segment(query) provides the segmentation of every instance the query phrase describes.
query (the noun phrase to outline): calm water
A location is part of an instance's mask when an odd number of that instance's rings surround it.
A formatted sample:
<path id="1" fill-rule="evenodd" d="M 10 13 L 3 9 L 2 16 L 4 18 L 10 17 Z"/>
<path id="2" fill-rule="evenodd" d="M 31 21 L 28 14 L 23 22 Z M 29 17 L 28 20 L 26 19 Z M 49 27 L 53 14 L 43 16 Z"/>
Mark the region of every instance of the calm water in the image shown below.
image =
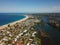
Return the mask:
<path id="1" fill-rule="evenodd" d="M 3 14 L 5 13 L 0 13 L 0 26 L 13 22 L 24 18 L 26 17 L 21 14 L 14 14 L 16 13 L 12 14 L 7 13 Z"/>
<path id="2" fill-rule="evenodd" d="M 47 17 L 42 17 L 43 20 L 45 24 L 44 25 L 40 25 L 38 24 L 37 26 L 39 30 L 42 29 L 43 29 L 44 32 L 48 34 L 53 41 L 54 45 L 60 45 L 60 31 L 55 28 L 54 28 L 47 24 L 48 20 L 47 21 Z"/>

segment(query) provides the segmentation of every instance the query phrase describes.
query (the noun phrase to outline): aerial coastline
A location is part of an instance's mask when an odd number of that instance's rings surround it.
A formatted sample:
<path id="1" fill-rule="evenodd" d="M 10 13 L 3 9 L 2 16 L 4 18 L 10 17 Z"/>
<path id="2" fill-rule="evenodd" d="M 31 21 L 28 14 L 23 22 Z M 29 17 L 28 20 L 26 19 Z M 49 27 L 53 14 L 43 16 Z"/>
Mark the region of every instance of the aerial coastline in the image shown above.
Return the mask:
<path id="1" fill-rule="evenodd" d="M 17 23 L 22 23 L 20 22 L 24 21 L 29 18 L 27 15 L 23 15 L 26 17 L 24 18 L 13 22 L 0 26 L 0 30 L 8 26 L 9 25 L 13 25 Z"/>
<path id="2" fill-rule="evenodd" d="M 41 38 L 40 40 L 39 35 L 35 27 L 35 23 L 36 24 L 39 22 L 38 19 L 35 19 L 34 16 L 25 15 L 23 16 L 27 16 L 26 17 L 20 20 L 10 23 L 6 25 L 4 25 L 0 27 L 0 44 L 3 45 L 28 45 L 29 43 L 29 45 L 34 43 L 36 45 L 41 45 Z"/>
<path id="3" fill-rule="evenodd" d="M 10 44 L 10 45 L 28 45 L 29 44 L 30 45 L 30 44 L 34 44 L 34 45 L 54 45 L 55 43 L 54 41 L 56 41 L 55 39 L 52 38 L 56 38 L 53 36 L 56 35 L 56 37 L 59 40 L 57 36 L 60 36 L 57 34 L 58 33 L 60 34 L 60 32 L 57 29 L 55 30 L 55 28 L 52 27 L 52 26 L 50 26 L 47 23 L 52 23 L 52 24 L 56 24 L 58 28 L 60 24 L 59 21 L 56 21 L 56 19 L 51 17 L 56 17 L 57 18 L 57 16 L 54 15 L 53 16 L 50 14 L 50 16 L 48 14 L 28 14 L 23 16 L 27 16 L 26 17 L 20 20 L 7 24 L 0 27 L 0 44 L 2 44 L 2 45 L 5 44 L 5 45 L 9 45 Z M 54 31 L 51 33 L 51 31 Z M 53 21 L 51 19 L 53 19 Z M 46 20 L 48 21 L 46 22 Z M 55 34 L 54 32 L 56 32 Z M 51 34 L 53 34 L 51 35 Z M 57 44 L 58 42 L 56 44 Z M 48 19 L 48 20 L 47 19 Z M 57 24 L 58 24 L 58 25 Z"/>
<path id="4" fill-rule="evenodd" d="M 60 33 L 60 0 L 0 0 L 0 45 L 60 45 L 60 35 L 59 37 Z"/>

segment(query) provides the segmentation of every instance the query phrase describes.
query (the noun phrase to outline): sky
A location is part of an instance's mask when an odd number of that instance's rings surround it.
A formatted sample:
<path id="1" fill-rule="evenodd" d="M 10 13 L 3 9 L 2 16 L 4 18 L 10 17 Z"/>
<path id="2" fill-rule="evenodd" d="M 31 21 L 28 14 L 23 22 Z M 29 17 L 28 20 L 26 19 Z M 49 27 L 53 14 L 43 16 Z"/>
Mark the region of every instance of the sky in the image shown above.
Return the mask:
<path id="1" fill-rule="evenodd" d="M 0 0 L 0 13 L 49 13 L 56 12 L 60 13 L 60 0 Z"/>

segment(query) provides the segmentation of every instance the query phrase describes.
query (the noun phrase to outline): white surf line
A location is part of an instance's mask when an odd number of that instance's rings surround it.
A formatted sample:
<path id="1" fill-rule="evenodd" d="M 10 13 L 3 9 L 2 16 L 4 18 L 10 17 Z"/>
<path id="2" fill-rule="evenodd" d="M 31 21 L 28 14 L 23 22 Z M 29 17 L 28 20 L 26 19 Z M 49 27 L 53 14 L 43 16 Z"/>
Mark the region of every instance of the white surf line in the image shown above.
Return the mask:
<path id="1" fill-rule="evenodd" d="M 29 18 L 27 15 L 23 15 L 25 16 L 26 16 L 26 17 L 17 21 L 13 22 L 0 26 L 0 30 L 3 29 L 9 25 L 7 24 L 13 25 L 19 22 L 19 23 L 23 21 L 24 21 Z"/>

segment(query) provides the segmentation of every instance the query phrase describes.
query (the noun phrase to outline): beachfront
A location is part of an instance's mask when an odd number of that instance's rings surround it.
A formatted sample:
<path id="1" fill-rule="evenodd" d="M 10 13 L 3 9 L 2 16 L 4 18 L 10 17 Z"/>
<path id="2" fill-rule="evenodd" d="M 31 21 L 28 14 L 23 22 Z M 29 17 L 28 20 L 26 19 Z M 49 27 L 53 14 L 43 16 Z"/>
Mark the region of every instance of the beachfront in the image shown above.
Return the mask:
<path id="1" fill-rule="evenodd" d="M 25 16 L 27 17 L 23 19 L 9 24 L 1 26 L 0 29 L 0 45 L 30 45 L 34 44 L 35 45 L 39 44 L 40 39 L 38 37 L 37 38 L 35 34 L 37 34 L 37 32 L 35 28 L 34 27 L 35 24 L 33 24 L 37 21 L 33 18 L 29 18 L 31 17 Z M 37 40 L 38 40 L 38 41 L 37 42 Z"/>
<path id="2" fill-rule="evenodd" d="M 0 26 L 0 30 L 3 29 L 9 25 L 13 25 L 17 23 L 22 23 L 20 22 L 24 21 L 29 18 L 27 15 L 23 15 L 25 16 L 26 16 L 26 17 L 20 20 L 13 22 L 6 24 L 2 26 Z"/>

